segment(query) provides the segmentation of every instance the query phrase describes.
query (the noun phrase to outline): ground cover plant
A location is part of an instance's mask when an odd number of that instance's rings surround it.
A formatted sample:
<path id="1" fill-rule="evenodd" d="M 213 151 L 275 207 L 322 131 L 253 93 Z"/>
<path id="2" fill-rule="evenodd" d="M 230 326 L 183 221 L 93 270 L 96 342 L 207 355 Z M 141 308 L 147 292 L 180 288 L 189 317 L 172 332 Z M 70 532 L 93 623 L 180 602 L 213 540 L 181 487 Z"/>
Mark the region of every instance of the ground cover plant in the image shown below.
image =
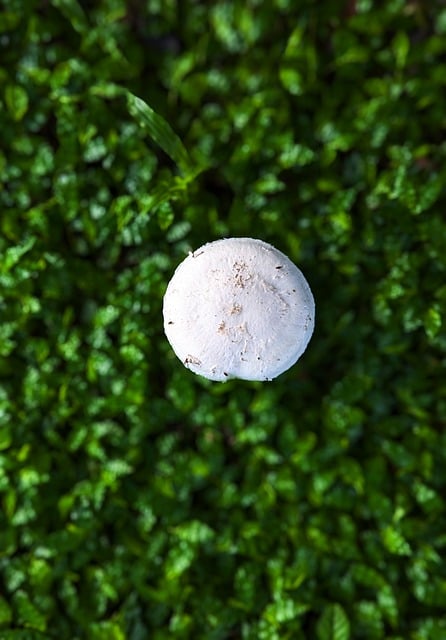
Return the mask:
<path id="1" fill-rule="evenodd" d="M 11 0 L 0 11 L 0 639 L 64 638 L 97 640 L 192 639 L 443 640 L 446 636 L 446 431 L 445 335 L 442 320 L 446 297 L 445 144 L 446 6 L 441 0 L 365 0 L 137 1 Z M 174 269 L 187 253 L 207 241 L 230 236 L 255 236 L 273 244 L 303 269 L 316 299 L 316 332 L 298 365 L 270 384 L 243 382 L 213 383 L 189 373 L 177 360 L 162 333 L 162 296 Z"/>

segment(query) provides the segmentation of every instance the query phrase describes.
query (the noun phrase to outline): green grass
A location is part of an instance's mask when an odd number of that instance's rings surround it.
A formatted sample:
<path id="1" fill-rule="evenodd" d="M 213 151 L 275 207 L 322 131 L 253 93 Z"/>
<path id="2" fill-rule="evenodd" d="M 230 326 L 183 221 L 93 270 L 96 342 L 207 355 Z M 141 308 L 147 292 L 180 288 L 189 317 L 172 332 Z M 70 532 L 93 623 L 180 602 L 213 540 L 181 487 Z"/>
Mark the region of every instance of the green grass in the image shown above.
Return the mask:
<path id="1" fill-rule="evenodd" d="M 0 639 L 162 640 L 169 638 L 201 640 L 443 640 L 446 636 L 446 397 L 444 309 L 446 302 L 446 100 L 446 8 L 443 2 L 295 0 L 97 2 L 10 0 L 0 11 Z M 316 331 L 303 358 L 273 383 L 211 383 L 186 370 L 171 351 L 162 331 L 162 295 L 177 264 L 201 243 L 229 236 L 258 236 L 287 254 L 303 271 L 316 297 Z"/>

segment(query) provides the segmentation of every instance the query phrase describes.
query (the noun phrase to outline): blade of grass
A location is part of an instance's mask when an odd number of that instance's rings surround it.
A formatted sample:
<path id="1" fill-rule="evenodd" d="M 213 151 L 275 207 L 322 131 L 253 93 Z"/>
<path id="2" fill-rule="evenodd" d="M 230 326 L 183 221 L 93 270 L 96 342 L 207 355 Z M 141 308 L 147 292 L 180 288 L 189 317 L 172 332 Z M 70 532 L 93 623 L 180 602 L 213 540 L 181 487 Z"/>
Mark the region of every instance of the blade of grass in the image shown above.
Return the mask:
<path id="1" fill-rule="evenodd" d="M 147 130 L 151 137 L 161 148 L 178 166 L 182 173 L 186 175 L 194 171 L 193 165 L 188 153 L 177 134 L 173 131 L 169 124 L 144 101 L 130 92 L 126 90 L 126 97 L 129 111 L 138 123 Z"/>
<path id="2" fill-rule="evenodd" d="M 125 97 L 129 111 L 139 125 L 146 130 L 151 138 L 175 163 L 183 175 L 185 184 L 189 183 L 200 173 L 207 168 L 205 163 L 199 159 L 198 161 L 192 160 L 181 140 L 164 118 L 156 112 L 143 100 L 124 88 L 112 83 L 101 83 L 90 88 L 91 93 L 102 98 L 113 99 L 120 97 Z"/>

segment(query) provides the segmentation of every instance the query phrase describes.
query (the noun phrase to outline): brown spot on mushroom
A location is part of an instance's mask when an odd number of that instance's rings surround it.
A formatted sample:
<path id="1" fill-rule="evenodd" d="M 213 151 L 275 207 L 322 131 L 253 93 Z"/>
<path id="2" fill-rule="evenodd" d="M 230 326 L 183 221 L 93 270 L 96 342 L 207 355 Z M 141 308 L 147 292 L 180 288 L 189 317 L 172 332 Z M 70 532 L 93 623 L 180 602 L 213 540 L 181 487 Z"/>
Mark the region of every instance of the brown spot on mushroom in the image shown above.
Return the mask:
<path id="1" fill-rule="evenodd" d="M 245 288 L 245 282 L 251 279 L 251 274 L 247 273 L 247 266 L 246 262 L 236 261 L 233 266 L 235 273 L 234 279 L 235 279 L 235 287 Z"/>
<path id="2" fill-rule="evenodd" d="M 226 324 L 223 320 L 218 326 L 217 331 L 217 333 L 221 334 L 225 334 L 226 332 Z"/>
<path id="3" fill-rule="evenodd" d="M 193 364 L 197 366 L 199 366 L 201 365 L 201 361 L 199 359 L 192 355 L 188 354 L 184 361 L 184 364 Z"/>
<path id="4" fill-rule="evenodd" d="M 241 305 L 237 303 L 233 303 L 233 304 L 230 310 L 230 315 L 235 315 L 241 313 L 242 309 L 242 307 Z"/>

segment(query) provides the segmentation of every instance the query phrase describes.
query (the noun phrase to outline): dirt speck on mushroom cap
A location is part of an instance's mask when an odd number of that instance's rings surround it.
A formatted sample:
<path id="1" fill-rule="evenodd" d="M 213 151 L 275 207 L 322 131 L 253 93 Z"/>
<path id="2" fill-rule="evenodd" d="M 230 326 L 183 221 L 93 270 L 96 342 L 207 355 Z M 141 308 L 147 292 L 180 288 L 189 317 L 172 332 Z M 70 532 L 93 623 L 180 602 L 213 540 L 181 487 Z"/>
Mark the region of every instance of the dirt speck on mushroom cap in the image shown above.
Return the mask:
<path id="1" fill-rule="evenodd" d="M 177 268 L 166 290 L 163 307 L 165 333 L 174 351 L 184 365 L 196 373 L 214 381 L 226 381 L 231 378 L 251 380 L 272 380 L 293 365 L 305 350 L 314 329 L 315 305 L 309 285 L 300 270 L 281 252 L 264 241 L 248 238 L 230 238 L 208 243 L 190 254 Z"/>

